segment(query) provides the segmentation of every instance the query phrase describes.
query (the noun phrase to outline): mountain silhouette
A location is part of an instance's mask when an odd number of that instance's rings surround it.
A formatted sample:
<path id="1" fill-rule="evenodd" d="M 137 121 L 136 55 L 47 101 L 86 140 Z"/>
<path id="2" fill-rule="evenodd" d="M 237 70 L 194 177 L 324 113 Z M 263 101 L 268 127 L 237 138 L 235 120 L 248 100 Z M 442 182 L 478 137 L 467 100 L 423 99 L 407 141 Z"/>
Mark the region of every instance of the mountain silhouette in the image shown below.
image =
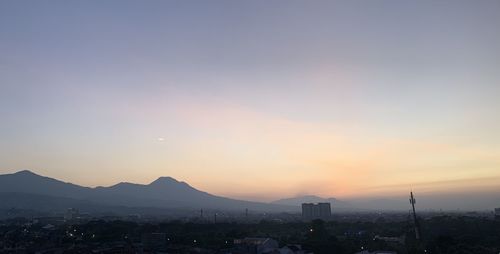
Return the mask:
<path id="1" fill-rule="evenodd" d="M 50 178 L 38 175 L 28 170 L 24 170 L 13 174 L 8 174 L 0 175 L 0 192 L 8 192 L 31 193 L 43 195 L 78 198 L 82 198 L 91 195 L 92 189 L 87 187 L 84 187 Z"/>
<path id="2" fill-rule="evenodd" d="M 147 185 L 123 182 L 109 187 L 99 187 L 93 188 L 81 186 L 38 175 L 28 170 L 24 170 L 16 173 L 0 175 L 0 208 L 8 208 L 16 205 L 35 210 L 40 207 L 40 202 L 26 202 L 26 200 L 35 200 L 37 196 L 42 197 L 46 202 L 55 204 L 59 207 L 88 206 L 98 210 L 112 209 L 110 207 L 142 207 L 166 209 L 207 209 L 230 210 L 242 210 L 246 208 L 256 211 L 266 211 L 273 212 L 294 210 L 295 208 L 282 205 L 246 201 L 227 198 L 214 195 L 196 189 L 188 184 L 169 177 L 161 177 Z M 32 203 L 32 208 L 28 205 Z"/>
<path id="3" fill-rule="evenodd" d="M 328 198 L 323 198 L 318 196 L 312 195 L 303 195 L 305 196 L 300 196 L 289 198 L 280 199 L 270 203 L 273 204 L 291 206 L 300 207 L 302 203 L 330 203 L 333 210 L 336 211 L 346 212 L 348 211 L 361 210 L 354 206 L 349 202 L 337 199 L 332 197 Z"/>
<path id="4" fill-rule="evenodd" d="M 299 206 L 303 203 L 319 203 L 321 202 L 335 204 L 345 203 L 345 202 L 337 200 L 336 198 L 323 198 L 318 196 L 310 195 L 303 195 L 305 196 L 300 196 L 296 197 L 281 199 L 272 202 L 270 203 L 284 205 Z"/>

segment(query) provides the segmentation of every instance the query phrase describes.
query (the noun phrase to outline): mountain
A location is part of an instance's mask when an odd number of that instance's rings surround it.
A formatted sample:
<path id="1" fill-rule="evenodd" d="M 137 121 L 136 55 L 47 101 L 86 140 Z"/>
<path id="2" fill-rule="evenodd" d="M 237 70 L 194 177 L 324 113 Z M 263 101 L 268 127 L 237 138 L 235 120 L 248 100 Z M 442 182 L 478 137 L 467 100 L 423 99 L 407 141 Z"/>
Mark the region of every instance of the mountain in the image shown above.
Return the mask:
<path id="1" fill-rule="evenodd" d="M 271 204 L 284 205 L 291 206 L 300 207 L 302 203 L 331 203 L 332 211 L 337 212 L 343 212 L 360 211 L 367 210 L 358 206 L 354 205 L 349 202 L 337 199 L 332 197 L 328 198 L 323 198 L 318 196 L 312 195 L 305 195 L 301 196 L 281 199 L 271 202 Z"/>
<path id="2" fill-rule="evenodd" d="M 105 197 L 124 196 L 130 199 L 140 200 L 142 206 L 150 206 L 174 208 L 194 208 L 198 209 L 202 208 L 230 210 L 240 210 L 246 208 L 251 210 L 266 211 L 290 211 L 295 209 L 287 206 L 239 200 L 222 197 L 210 194 L 196 189 L 184 182 L 180 182 L 170 177 L 161 177 L 147 185 L 128 183 L 121 183 L 108 187 L 97 187 L 96 190 L 100 195 Z M 122 202 L 121 205 L 127 205 Z"/>
<path id="3" fill-rule="evenodd" d="M 306 196 L 301 196 L 290 198 L 281 199 L 271 202 L 273 204 L 286 205 L 295 206 L 299 206 L 303 203 L 331 203 L 332 206 L 343 206 L 341 207 L 350 206 L 351 205 L 347 202 L 338 200 L 338 199 L 332 197 L 330 198 L 323 198 L 318 196 L 310 195 L 304 195 Z"/>
<path id="4" fill-rule="evenodd" d="M 135 207 L 167 209 L 199 209 L 230 210 L 242 210 L 246 208 L 250 210 L 275 212 L 290 211 L 296 209 L 289 206 L 246 201 L 227 198 L 214 195 L 196 189 L 184 182 L 180 182 L 170 177 L 161 177 L 149 184 L 120 183 L 109 187 L 102 187 L 90 188 L 64 182 L 51 178 L 38 175 L 30 171 L 24 170 L 16 173 L 0 175 L 0 208 L 9 205 L 13 207 L 18 206 L 27 209 L 32 209 L 54 207 L 72 207 L 76 206 L 91 207 L 95 210 L 114 210 L 118 207 Z M 39 197 L 45 202 L 31 202 Z"/>
<path id="5" fill-rule="evenodd" d="M 408 210 L 409 206 L 408 199 L 405 197 L 382 198 L 378 197 L 372 197 L 370 198 L 359 198 L 349 199 L 348 201 L 353 207 L 362 208 L 368 210 L 377 211 L 375 210 L 382 211 L 401 211 Z"/>
<path id="6" fill-rule="evenodd" d="M 0 220 L 15 217 L 41 217 L 54 216 L 54 214 L 61 214 L 69 208 L 76 208 L 83 214 L 87 213 L 96 217 L 109 215 L 114 216 L 143 215 L 175 218 L 184 217 L 190 214 L 195 216 L 200 212 L 192 209 L 169 208 L 153 207 L 139 207 L 119 206 L 107 204 L 97 203 L 89 201 L 61 197 L 24 193 L 18 193 L 0 192 Z"/>
<path id="7" fill-rule="evenodd" d="M 8 192 L 33 193 L 43 195 L 50 195 L 65 197 L 82 198 L 91 195 L 93 189 L 63 182 L 49 177 L 44 177 L 27 170 L 23 170 L 13 174 L 8 174 L 0 175 L 0 192 Z"/>
<path id="8" fill-rule="evenodd" d="M 338 202 L 337 199 L 333 198 L 324 198 L 312 195 L 304 195 L 306 196 L 301 196 L 289 198 L 280 199 L 275 201 L 270 202 L 276 204 L 286 205 L 299 206 L 303 203 L 320 203 L 318 202 L 333 203 Z"/>

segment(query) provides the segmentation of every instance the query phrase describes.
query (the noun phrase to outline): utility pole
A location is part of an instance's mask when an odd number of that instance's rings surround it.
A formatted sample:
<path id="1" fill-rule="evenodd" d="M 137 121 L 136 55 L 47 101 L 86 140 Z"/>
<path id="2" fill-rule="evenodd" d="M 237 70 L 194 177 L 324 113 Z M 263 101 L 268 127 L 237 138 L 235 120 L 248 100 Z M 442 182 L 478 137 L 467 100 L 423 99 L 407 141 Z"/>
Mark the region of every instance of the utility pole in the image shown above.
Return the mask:
<path id="1" fill-rule="evenodd" d="M 412 190 L 410 193 L 410 199 L 409 199 L 411 206 L 412 204 L 413 216 L 415 231 L 415 236 L 418 241 L 420 238 L 419 225 L 418 220 L 416 214 L 415 205 L 416 201 L 414 197 Z"/>
<path id="2" fill-rule="evenodd" d="M 200 209 L 200 218 L 203 218 L 203 209 Z"/>
<path id="3" fill-rule="evenodd" d="M 214 222 L 216 225 L 217 221 L 217 213 L 214 213 Z"/>

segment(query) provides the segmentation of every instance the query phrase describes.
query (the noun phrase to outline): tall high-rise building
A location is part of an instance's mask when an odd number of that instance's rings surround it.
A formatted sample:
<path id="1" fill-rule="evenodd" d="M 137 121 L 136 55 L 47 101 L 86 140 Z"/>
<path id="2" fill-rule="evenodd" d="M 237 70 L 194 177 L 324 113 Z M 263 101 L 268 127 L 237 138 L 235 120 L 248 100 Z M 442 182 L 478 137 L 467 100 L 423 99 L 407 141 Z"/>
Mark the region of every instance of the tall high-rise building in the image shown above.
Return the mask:
<path id="1" fill-rule="evenodd" d="M 79 210 L 74 208 L 68 208 L 65 214 L 64 215 L 64 220 L 67 221 L 76 220 L 78 218 L 79 214 Z"/>
<path id="2" fill-rule="evenodd" d="M 326 220 L 330 219 L 331 215 L 331 207 L 330 203 L 316 203 L 318 204 L 310 203 L 303 203 L 302 206 L 302 217 L 307 220 L 318 219 Z"/>

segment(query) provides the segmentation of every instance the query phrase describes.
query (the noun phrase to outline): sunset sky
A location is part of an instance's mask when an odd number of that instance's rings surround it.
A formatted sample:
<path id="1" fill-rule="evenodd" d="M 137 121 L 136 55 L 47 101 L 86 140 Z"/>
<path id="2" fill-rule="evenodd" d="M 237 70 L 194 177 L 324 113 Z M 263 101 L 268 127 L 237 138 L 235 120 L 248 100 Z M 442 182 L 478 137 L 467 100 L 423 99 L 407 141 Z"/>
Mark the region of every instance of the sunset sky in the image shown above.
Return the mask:
<path id="1" fill-rule="evenodd" d="M 40 174 L 87 186 L 111 185 L 123 181 L 147 184 L 160 176 L 171 176 L 207 192 L 231 197 L 265 201 L 304 194 L 340 197 L 391 196 L 414 189 L 423 193 L 492 191 L 500 189 L 500 1 L 183 1 L 7 1 L 0 1 L 0 175 L 28 168 Z"/>

